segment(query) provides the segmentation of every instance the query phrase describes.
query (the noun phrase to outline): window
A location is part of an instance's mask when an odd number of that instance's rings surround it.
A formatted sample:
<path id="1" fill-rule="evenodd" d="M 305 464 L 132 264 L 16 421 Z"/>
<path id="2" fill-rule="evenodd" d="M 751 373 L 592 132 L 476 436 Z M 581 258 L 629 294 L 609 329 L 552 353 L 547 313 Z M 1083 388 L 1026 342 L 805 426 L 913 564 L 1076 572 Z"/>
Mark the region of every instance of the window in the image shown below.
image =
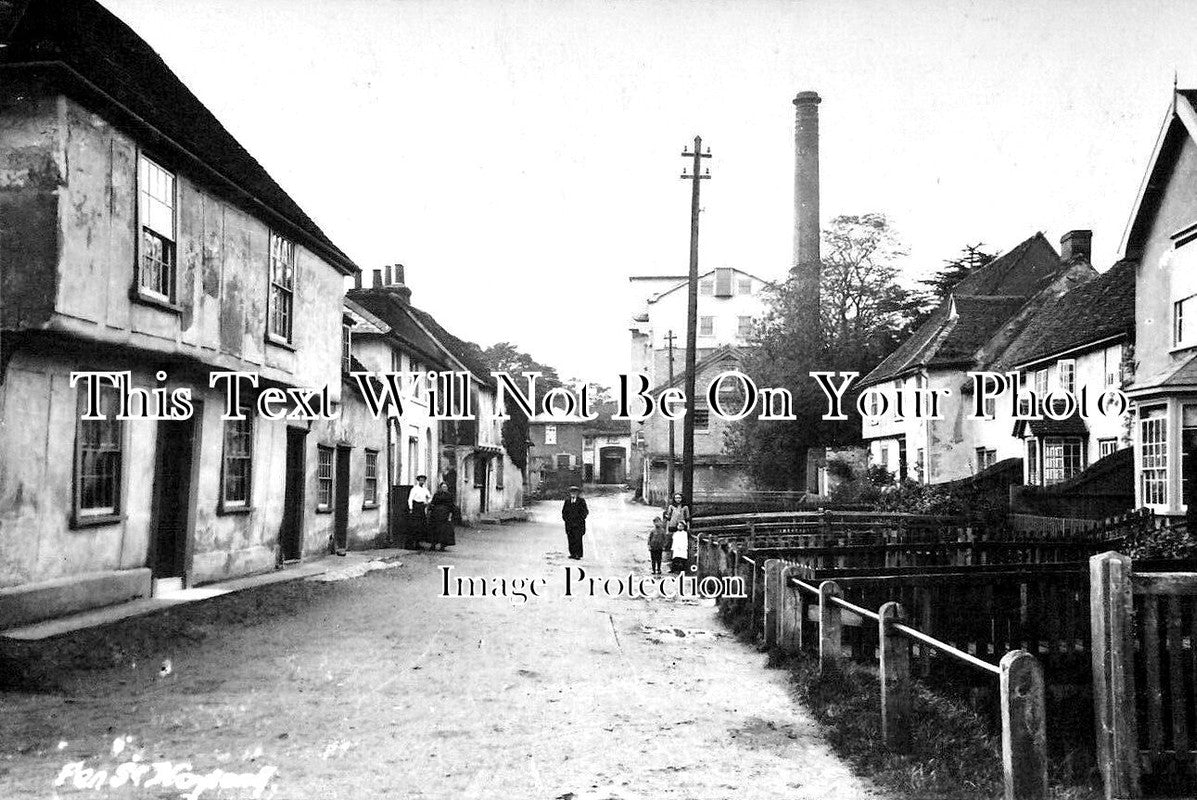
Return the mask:
<path id="1" fill-rule="evenodd" d="M 977 472 L 980 472 L 993 466 L 996 462 L 996 450 L 980 447 L 976 449 Z"/>
<path id="2" fill-rule="evenodd" d="M 1035 371 L 1034 376 L 1034 391 L 1040 404 L 1048 392 L 1048 370 L 1046 368 Z"/>
<path id="3" fill-rule="evenodd" d="M 698 335 L 701 336 L 705 336 L 709 337 L 714 335 L 714 316 L 699 316 Z"/>
<path id="4" fill-rule="evenodd" d="M 1108 348 L 1103 351 L 1104 367 L 1104 373 L 1105 377 L 1104 384 L 1107 387 L 1121 387 L 1122 381 L 1121 371 L 1122 349 L 1120 345 Z"/>
<path id="5" fill-rule="evenodd" d="M 1070 479 L 1084 468 L 1084 451 L 1082 439 L 1070 438 L 1048 437 L 1043 442 L 1043 471 L 1044 485 L 1050 485 Z"/>
<path id="6" fill-rule="evenodd" d="M 342 326 L 342 350 L 341 354 L 342 368 L 343 373 L 348 374 L 352 371 L 351 342 L 352 334 L 352 322 L 348 320 L 344 320 Z"/>
<path id="7" fill-rule="evenodd" d="M 1032 438 L 1026 440 L 1026 460 L 1027 470 L 1026 472 L 1028 485 L 1040 485 L 1040 461 L 1039 457 L 1040 449 L 1038 440 Z"/>
<path id="8" fill-rule="evenodd" d="M 703 296 L 713 296 L 714 292 L 714 284 L 713 280 L 708 279 L 699 282 L 699 294 Z"/>
<path id="9" fill-rule="evenodd" d="M 176 256 L 175 175 L 143 155 L 138 160 L 138 215 L 141 231 L 137 289 L 140 296 L 169 303 L 175 303 Z"/>
<path id="10" fill-rule="evenodd" d="M 1197 344 L 1197 295 L 1193 295 L 1174 302 L 1173 321 L 1173 344 L 1177 347 L 1184 347 Z"/>
<path id="11" fill-rule="evenodd" d="M 555 463 L 558 470 L 569 470 L 572 466 L 572 455 L 567 453 L 557 454 Z"/>
<path id="12" fill-rule="evenodd" d="M 1104 458 L 1114 453 L 1118 450 L 1118 441 L 1114 438 L 1108 438 L 1098 440 L 1099 458 Z"/>
<path id="13" fill-rule="evenodd" d="M 915 470 L 915 479 L 920 482 L 924 482 L 925 478 L 925 453 L 923 448 L 918 448 L 916 451 Z"/>
<path id="14" fill-rule="evenodd" d="M 553 445 L 557 444 L 557 425 L 546 425 L 544 431 L 544 443 L 547 445 Z"/>
<path id="15" fill-rule="evenodd" d="M 333 464 L 333 448 L 318 445 L 317 452 L 317 511 L 330 511 L 334 500 Z"/>
<path id="16" fill-rule="evenodd" d="M 710 411 L 708 407 L 702 406 L 694 408 L 694 428 L 695 432 L 705 432 L 709 430 L 710 420 Z"/>
<path id="17" fill-rule="evenodd" d="M 1181 406 L 1180 476 L 1181 484 L 1180 493 L 1178 497 L 1179 501 L 1186 504 L 1193 502 L 1190 488 L 1191 472 L 1193 465 L 1189 460 L 1195 457 L 1191 454 L 1197 447 L 1197 405 L 1191 404 L 1186 404 Z"/>
<path id="18" fill-rule="evenodd" d="M 752 280 L 749 278 L 739 278 L 737 283 L 738 289 L 738 293 L 743 295 L 752 294 Z"/>
<path id="19" fill-rule="evenodd" d="M 1167 482 L 1167 461 L 1166 420 L 1163 409 L 1155 409 L 1145 412 L 1140 422 L 1141 474 L 1141 483 L 1142 501 L 1144 505 L 1164 505 L 1168 503 Z"/>
<path id="20" fill-rule="evenodd" d="M 400 351 L 396 350 L 391 350 L 391 372 L 403 372 L 402 363 L 402 355 Z"/>
<path id="21" fill-rule="evenodd" d="M 879 465 L 888 471 L 889 463 L 889 448 L 888 443 L 881 441 L 879 451 Z"/>
<path id="22" fill-rule="evenodd" d="M 74 503 L 76 524 L 106 520 L 120 513 L 123 449 L 122 422 L 114 417 L 119 411 L 119 396 L 115 387 L 101 387 L 99 412 L 106 419 L 96 420 L 78 419 L 77 428 Z M 80 391 L 80 418 L 85 410 L 85 395 Z"/>
<path id="23" fill-rule="evenodd" d="M 753 328 L 753 318 L 750 316 L 739 316 L 737 319 L 737 333 L 740 338 L 746 338 L 751 335 Z"/>
<path id="24" fill-rule="evenodd" d="M 983 402 L 983 414 L 986 419 L 996 419 L 997 398 L 993 396 L 987 396 Z"/>
<path id="25" fill-rule="evenodd" d="M 367 507 L 373 507 L 378 505 L 378 452 L 371 450 L 365 450 L 363 504 Z"/>
<path id="26" fill-rule="evenodd" d="M 247 415 L 241 420 L 226 420 L 224 424 L 224 446 L 222 488 L 222 508 L 249 508 L 252 469 L 253 435 L 252 419 Z"/>
<path id="27" fill-rule="evenodd" d="M 1076 386 L 1076 363 L 1074 359 L 1063 359 L 1059 361 L 1057 366 L 1058 370 L 1059 385 L 1062 390 L 1074 394 Z"/>
<path id="28" fill-rule="evenodd" d="M 495 473 L 495 486 L 496 490 L 504 490 L 504 470 L 502 460 L 498 459 L 496 464 Z"/>
<path id="29" fill-rule="evenodd" d="M 272 232 L 270 236 L 270 284 L 268 332 L 271 337 L 286 343 L 292 342 L 293 324 L 293 302 L 295 275 L 295 247 L 293 243 Z"/>

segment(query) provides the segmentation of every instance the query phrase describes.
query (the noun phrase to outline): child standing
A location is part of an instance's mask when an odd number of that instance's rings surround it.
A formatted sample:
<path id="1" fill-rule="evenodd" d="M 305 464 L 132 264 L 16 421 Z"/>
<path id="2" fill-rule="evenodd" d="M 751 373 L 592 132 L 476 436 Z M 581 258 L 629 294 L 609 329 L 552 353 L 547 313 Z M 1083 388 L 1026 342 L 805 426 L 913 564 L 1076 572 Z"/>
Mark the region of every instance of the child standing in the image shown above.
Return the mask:
<path id="1" fill-rule="evenodd" d="M 684 521 L 679 521 L 671 536 L 671 573 L 684 573 L 688 565 L 688 524 Z"/>
<path id="2" fill-rule="evenodd" d="M 653 519 L 654 530 L 648 536 L 648 544 L 652 568 L 651 574 L 662 575 L 662 553 L 670 541 L 663 517 L 659 516 Z"/>

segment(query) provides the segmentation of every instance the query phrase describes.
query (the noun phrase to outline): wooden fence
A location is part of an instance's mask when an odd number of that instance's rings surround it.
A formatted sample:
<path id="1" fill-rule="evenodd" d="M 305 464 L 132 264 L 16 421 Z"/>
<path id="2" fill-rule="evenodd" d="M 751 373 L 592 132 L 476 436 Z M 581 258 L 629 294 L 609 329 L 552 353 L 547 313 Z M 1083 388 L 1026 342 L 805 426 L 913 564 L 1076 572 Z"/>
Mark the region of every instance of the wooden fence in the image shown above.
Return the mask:
<path id="1" fill-rule="evenodd" d="M 818 652 L 820 673 L 839 671 L 847 657 L 877 665 L 881 692 L 880 713 L 883 742 L 897 753 L 910 750 L 912 725 L 911 694 L 913 664 L 927 665 L 933 656 L 979 672 L 997 685 L 1002 732 L 1003 771 L 1006 797 L 1012 800 L 1039 800 L 1047 797 L 1045 698 L 1043 671 L 1038 659 L 1026 649 L 1012 649 L 995 659 L 989 651 L 984 658 L 920 630 L 908 615 L 904 604 L 890 599 L 875 609 L 852 601 L 837 580 L 807 582 L 805 568 L 774 558 L 759 559 L 760 553 L 743 554 L 733 547 L 728 551 L 708 549 L 699 569 L 701 575 L 739 575 L 747 588 L 747 603 L 754 626 L 759 618 L 766 645 L 792 653 L 807 648 Z M 844 636 L 847 628 L 873 632 L 870 636 Z M 848 582 L 869 579 L 847 578 Z"/>
<path id="2" fill-rule="evenodd" d="M 1197 572 L 1136 572 L 1130 558 L 1110 551 L 1090 558 L 1090 608 L 1093 648 L 1092 653 L 1098 762 L 1101 766 L 1107 799 L 1142 797 L 1145 787 L 1159 793 L 1197 795 L 1197 696 Z"/>

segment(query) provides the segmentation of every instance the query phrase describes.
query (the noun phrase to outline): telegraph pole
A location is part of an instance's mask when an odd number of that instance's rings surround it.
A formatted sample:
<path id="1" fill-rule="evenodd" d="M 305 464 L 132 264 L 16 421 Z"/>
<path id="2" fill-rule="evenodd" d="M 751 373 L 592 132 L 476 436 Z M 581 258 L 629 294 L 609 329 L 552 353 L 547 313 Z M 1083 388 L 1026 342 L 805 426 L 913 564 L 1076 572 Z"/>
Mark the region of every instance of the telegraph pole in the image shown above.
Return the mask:
<path id="1" fill-rule="evenodd" d="M 705 153 L 701 151 L 701 136 L 695 136 L 693 151 L 683 150 L 682 157 L 692 159 L 692 174 L 688 174 L 684 168 L 681 178 L 692 181 L 691 223 L 686 357 L 686 411 L 683 430 L 683 464 L 682 487 L 683 503 L 693 508 L 694 442 L 694 422 L 696 399 L 696 351 L 697 327 L 699 205 L 701 180 L 710 178 L 709 168 L 704 171 L 701 166 L 701 158 L 712 158 L 708 148 Z"/>
<path id="2" fill-rule="evenodd" d="M 671 418 L 668 423 L 668 481 L 669 503 L 671 503 L 673 495 L 676 491 L 675 484 L 675 423 Z M 665 338 L 668 344 L 668 383 L 672 384 L 674 377 L 674 343 L 676 338 L 671 328 Z"/>

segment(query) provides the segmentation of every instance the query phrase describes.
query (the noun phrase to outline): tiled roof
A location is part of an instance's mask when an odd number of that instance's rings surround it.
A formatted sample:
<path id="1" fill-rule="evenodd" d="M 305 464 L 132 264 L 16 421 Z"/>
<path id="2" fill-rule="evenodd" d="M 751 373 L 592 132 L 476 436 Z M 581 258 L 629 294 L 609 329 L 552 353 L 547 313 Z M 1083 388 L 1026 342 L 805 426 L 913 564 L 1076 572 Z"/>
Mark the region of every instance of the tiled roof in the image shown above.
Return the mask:
<path id="1" fill-rule="evenodd" d="M 385 289 L 351 290 L 346 297 L 360 306 L 386 324 L 390 329 L 390 333 L 397 337 L 401 342 L 433 365 L 442 368 L 448 367 L 448 361 L 441 348 L 408 313 L 409 304 L 396 293 Z"/>
<path id="2" fill-rule="evenodd" d="M 1018 367 L 1131 332 L 1134 328 L 1136 262 L 1123 259 L 1103 274 L 1048 303 L 1039 311 L 1001 357 L 1000 362 L 1011 367 Z"/>
<path id="3" fill-rule="evenodd" d="M 0 69 L 32 69 L 57 76 L 112 114 L 123 126 L 137 130 L 142 144 L 170 153 L 181 161 L 195 160 L 199 168 L 224 191 L 232 187 L 248 196 L 240 198 L 252 213 L 261 215 L 347 274 L 357 273 L 358 267 L 346 256 L 196 97 L 142 38 L 95 0 L 0 0 Z"/>
<path id="4" fill-rule="evenodd" d="M 418 322 L 426 327 L 435 339 L 472 373 L 477 380 L 484 385 L 494 388 L 496 384 L 490 373 L 491 369 L 479 356 L 476 350 L 476 346 L 459 339 L 441 326 L 432 315 L 413 306 L 408 306 L 409 311 Z"/>
<path id="5" fill-rule="evenodd" d="M 955 287 L 951 297 L 945 299 L 926 322 L 864 378 L 862 386 L 884 382 L 916 368 L 931 366 L 946 366 L 970 362 L 976 352 L 1032 297 L 1052 281 L 1065 267 L 1054 249 L 1041 233 L 1037 233 L 987 265 L 974 271 Z"/>

